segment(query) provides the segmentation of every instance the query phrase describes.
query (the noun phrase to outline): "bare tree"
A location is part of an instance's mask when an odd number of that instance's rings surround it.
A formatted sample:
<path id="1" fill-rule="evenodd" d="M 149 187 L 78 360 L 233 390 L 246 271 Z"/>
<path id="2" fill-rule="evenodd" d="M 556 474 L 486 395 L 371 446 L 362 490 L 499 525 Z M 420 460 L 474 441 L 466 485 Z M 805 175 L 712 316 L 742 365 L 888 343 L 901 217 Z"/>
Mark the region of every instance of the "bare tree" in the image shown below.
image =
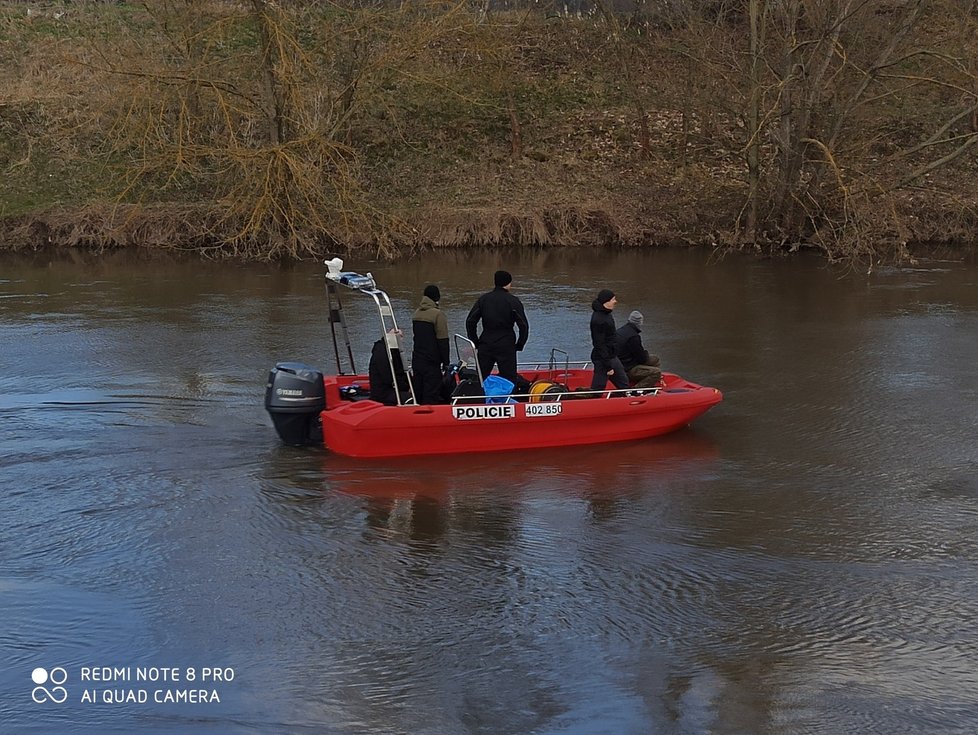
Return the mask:
<path id="1" fill-rule="evenodd" d="M 639 132 L 638 139 L 638 146 L 641 157 L 647 159 L 651 154 L 651 137 L 648 112 L 639 81 L 638 69 L 642 65 L 639 58 L 644 46 L 628 38 L 620 15 L 612 10 L 608 0 L 594 0 L 610 32 L 612 51 L 619 71 L 628 102 L 633 107 Z"/>
<path id="2" fill-rule="evenodd" d="M 715 5 L 707 17 L 703 5 L 687 16 L 686 50 L 701 76 L 712 79 L 713 97 L 702 101 L 703 109 L 711 108 L 742 120 L 746 191 L 744 209 L 746 242 L 794 247 L 811 243 L 832 255 L 867 252 L 887 238 L 905 237 L 895 213 L 900 190 L 960 160 L 977 141 L 973 130 L 959 131 L 976 112 L 975 75 L 968 65 L 970 42 L 945 32 L 921 34 L 918 29 L 928 12 L 937 13 L 934 4 L 918 0 L 733 0 Z M 706 21 L 730 36 L 741 33 L 745 41 L 741 58 L 702 32 Z M 927 95 L 923 109 L 939 109 L 936 98 L 958 96 L 943 119 L 916 113 L 918 95 Z M 966 7 L 947 0 L 939 17 L 957 17 L 963 26 L 974 28 Z M 919 140 L 906 135 L 908 130 L 919 130 Z"/>
<path id="3" fill-rule="evenodd" d="M 147 48 L 143 57 L 131 56 L 123 62 L 106 50 L 102 53 L 106 69 L 115 76 L 128 79 L 131 103 L 126 114 L 113 128 L 116 152 L 135 157 L 123 195 L 127 198 L 162 188 L 193 187 L 219 203 L 221 212 L 213 227 L 212 238 L 222 247 L 254 254 L 298 256 L 362 242 L 389 254 L 400 223 L 372 204 L 362 184 L 360 155 L 351 142 L 351 124 L 358 111 L 358 90 L 396 75 L 402 62 L 440 33 L 451 11 L 412 18 L 407 11 L 364 11 L 336 16 L 331 27 L 322 27 L 328 17 L 303 8 L 284 9 L 270 0 L 251 0 L 247 6 L 223 6 L 201 0 L 164 0 L 144 6 L 159 30 L 158 41 L 169 53 Z M 299 28 L 313 27 L 332 41 L 326 48 L 303 41 Z M 246 36 L 249 26 L 257 31 L 253 42 Z M 162 56 L 170 61 L 161 69 L 157 60 Z"/>

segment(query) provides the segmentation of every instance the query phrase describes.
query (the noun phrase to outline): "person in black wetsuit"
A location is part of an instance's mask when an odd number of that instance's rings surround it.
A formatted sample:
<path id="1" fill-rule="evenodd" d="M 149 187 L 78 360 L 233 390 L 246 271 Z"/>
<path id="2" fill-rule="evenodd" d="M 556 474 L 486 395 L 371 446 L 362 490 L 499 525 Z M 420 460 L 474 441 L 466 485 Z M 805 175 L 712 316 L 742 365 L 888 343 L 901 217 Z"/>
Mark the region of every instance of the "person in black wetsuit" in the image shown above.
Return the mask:
<path id="1" fill-rule="evenodd" d="M 596 391 L 603 390 L 610 379 L 616 389 L 628 388 L 629 384 L 625 370 L 617 354 L 616 329 L 612 312 L 618 302 L 615 293 L 608 289 L 602 289 L 592 303 L 592 313 L 590 323 L 590 330 L 593 348 L 591 354 L 591 359 L 594 365 L 591 389 Z"/>
<path id="2" fill-rule="evenodd" d="M 479 366 L 484 379 L 490 374 L 494 365 L 498 365 L 499 375 L 516 384 L 520 381 L 517 371 L 517 352 L 522 351 L 527 341 L 529 328 L 523 305 L 517 297 L 511 294 L 512 276 L 507 271 L 499 270 L 494 275 L 495 289 L 479 297 L 466 318 L 467 337 L 477 345 Z M 481 320 L 482 333 L 477 335 L 477 327 Z M 514 332 L 514 326 L 518 332 L 518 337 Z"/>
<path id="3" fill-rule="evenodd" d="M 417 404 L 435 404 L 444 402 L 441 395 L 444 370 L 448 367 L 450 359 L 449 335 L 446 316 L 438 307 L 440 300 L 440 291 L 437 285 L 429 285 L 425 287 L 419 307 L 414 313 L 412 319 L 414 343 L 412 358 L 412 368 Z"/>

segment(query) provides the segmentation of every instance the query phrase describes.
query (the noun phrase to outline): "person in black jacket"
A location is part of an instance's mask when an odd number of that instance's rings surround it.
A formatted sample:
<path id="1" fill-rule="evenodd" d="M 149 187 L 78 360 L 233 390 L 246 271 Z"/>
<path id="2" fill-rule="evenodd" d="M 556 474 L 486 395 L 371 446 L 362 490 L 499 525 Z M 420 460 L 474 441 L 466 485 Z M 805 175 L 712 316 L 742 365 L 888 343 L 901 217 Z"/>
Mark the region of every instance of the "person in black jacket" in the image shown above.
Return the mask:
<path id="1" fill-rule="evenodd" d="M 617 355 L 616 328 L 612 312 L 617 303 L 616 295 L 610 289 L 602 289 L 592 303 L 592 313 L 590 323 L 590 330 L 593 348 L 590 356 L 594 366 L 591 389 L 596 391 L 605 389 L 609 378 L 616 389 L 628 388 L 628 379 L 623 366 Z"/>
<path id="2" fill-rule="evenodd" d="M 527 341 L 529 328 L 523 305 L 519 299 L 510 293 L 512 278 L 510 273 L 500 270 L 494 274 L 494 290 L 482 295 L 471 309 L 466 320 L 467 337 L 478 347 L 478 360 L 483 379 L 490 374 L 494 365 L 498 365 L 499 375 L 516 384 L 520 381 L 517 372 L 517 352 L 522 351 Z M 477 326 L 481 319 L 482 333 L 477 335 Z M 518 338 L 514 333 L 514 326 L 518 331 Z"/>
<path id="3" fill-rule="evenodd" d="M 412 319 L 414 343 L 412 358 L 412 368 L 417 404 L 433 404 L 442 403 L 442 382 L 444 371 L 448 366 L 450 361 L 449 335 L 446 317 L 438 307 L 440 300 L 440 291 L 437 285 L 429 285 L 425 287 L 419 307 L 414 313 Z"/>
<path id="4" fill-rule="evenodd" d="M 643 314 L 637 310 L 630 313 L 627 323 L 617 330 L 616 339 L 618 354 L 632 387 L 637 388 L 654 388 L 661 379 L 660 358 L 649 353 L 642 343 L 641 333 L 644 320 Z"/>
<path id="5" fill-rule="evenodd" d="M 398 394 L 400 394 L 400 405 L 405 403 L 411 398 L 409 379 L 403 365 L 400 350 L 394 347 L 390 348 L 390 360 L 385 342 L 386 337 L 374 342 L 368 367 L 370 387 L 369 398 L 387 405 L 399 405 Z M 393 363 L 393 375 L 390 364 Z"/>

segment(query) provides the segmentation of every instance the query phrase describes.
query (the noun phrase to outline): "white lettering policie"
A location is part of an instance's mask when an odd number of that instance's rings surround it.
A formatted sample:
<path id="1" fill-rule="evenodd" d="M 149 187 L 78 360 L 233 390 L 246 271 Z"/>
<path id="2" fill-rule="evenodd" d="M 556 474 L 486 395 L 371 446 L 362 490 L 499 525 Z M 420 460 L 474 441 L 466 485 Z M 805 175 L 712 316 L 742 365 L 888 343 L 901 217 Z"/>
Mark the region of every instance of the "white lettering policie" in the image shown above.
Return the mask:
<path id="1" fill-rule="evenodd" d="M 480 405 L 471 405 L 453 406 L 452 411 L 454 418 L 460 420 L 487 419 L 507 419 L 515 417 L 515 406 L 512 404 L 490 405 Z"/>

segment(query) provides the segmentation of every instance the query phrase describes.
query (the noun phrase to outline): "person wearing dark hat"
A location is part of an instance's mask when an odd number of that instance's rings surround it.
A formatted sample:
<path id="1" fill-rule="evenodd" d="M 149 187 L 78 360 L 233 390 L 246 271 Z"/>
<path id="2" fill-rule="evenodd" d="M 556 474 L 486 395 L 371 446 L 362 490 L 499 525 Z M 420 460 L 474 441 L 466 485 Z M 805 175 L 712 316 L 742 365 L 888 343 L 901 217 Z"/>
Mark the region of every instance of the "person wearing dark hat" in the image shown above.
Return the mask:
<path id="1" fill-rule="evenodd" d="M 515 295 L 511 294 L 512 276 L 508 271 L 500 270 L 494 273 L 494 290 L 480 296 L 466 318 L 466 330 L 468 338 L 477 345 L 479 366 L 483 379 L 490 374 L 494 365 L 498 365 L 499 375 L 516 384 L 521 383 L 517 371 L 517 352 L 522 351 L 527 341 L 529 328 L 523 304 Z M 476 331 L 481 320 L 482 334 Z M 514 332 L 514 326 L 518 332 L 518 337 Z"/>
<path id="2" fill-rule="evenodd" d="M 615 388 L 620 389 L 628 388 L 628 378 L 617 354 L 616 329 L 612 312 L 618 302 L 615 293 L 609 289 L 602 289 L 592 303 L 592 313 L 590 323 L 590 329 L 592 344 L 591 360 L 594 366 L 591 389 L 596 391 L 603 390 L 610 379 Z"/>
<path id="3" fill-rule="evenodd" d="M 616 332 L 616 342 L 618 355 L 626 372 L 631 387 L 642 389 L 655 387 L 661 380 L 660 360 L 658 356 L 649 354 L 642 342 L 641 333 L 644 320 L 643 314 L 637 310 L 631 312 L 626 323 Z"/>
<path id="4" fill-rule="evenodd" d="M 412 317 L 414 344 L 412 356 L 412 367 L 417 404 L 433 404 L 442 402 L 441 387 L 444 371 L 448 367 L 450 360 L 449 334 L 446 317 L 439 307 L 440 297 L 440 290 L 437 285 L 427 285 L 424 290 L 420 304 Z"/>

